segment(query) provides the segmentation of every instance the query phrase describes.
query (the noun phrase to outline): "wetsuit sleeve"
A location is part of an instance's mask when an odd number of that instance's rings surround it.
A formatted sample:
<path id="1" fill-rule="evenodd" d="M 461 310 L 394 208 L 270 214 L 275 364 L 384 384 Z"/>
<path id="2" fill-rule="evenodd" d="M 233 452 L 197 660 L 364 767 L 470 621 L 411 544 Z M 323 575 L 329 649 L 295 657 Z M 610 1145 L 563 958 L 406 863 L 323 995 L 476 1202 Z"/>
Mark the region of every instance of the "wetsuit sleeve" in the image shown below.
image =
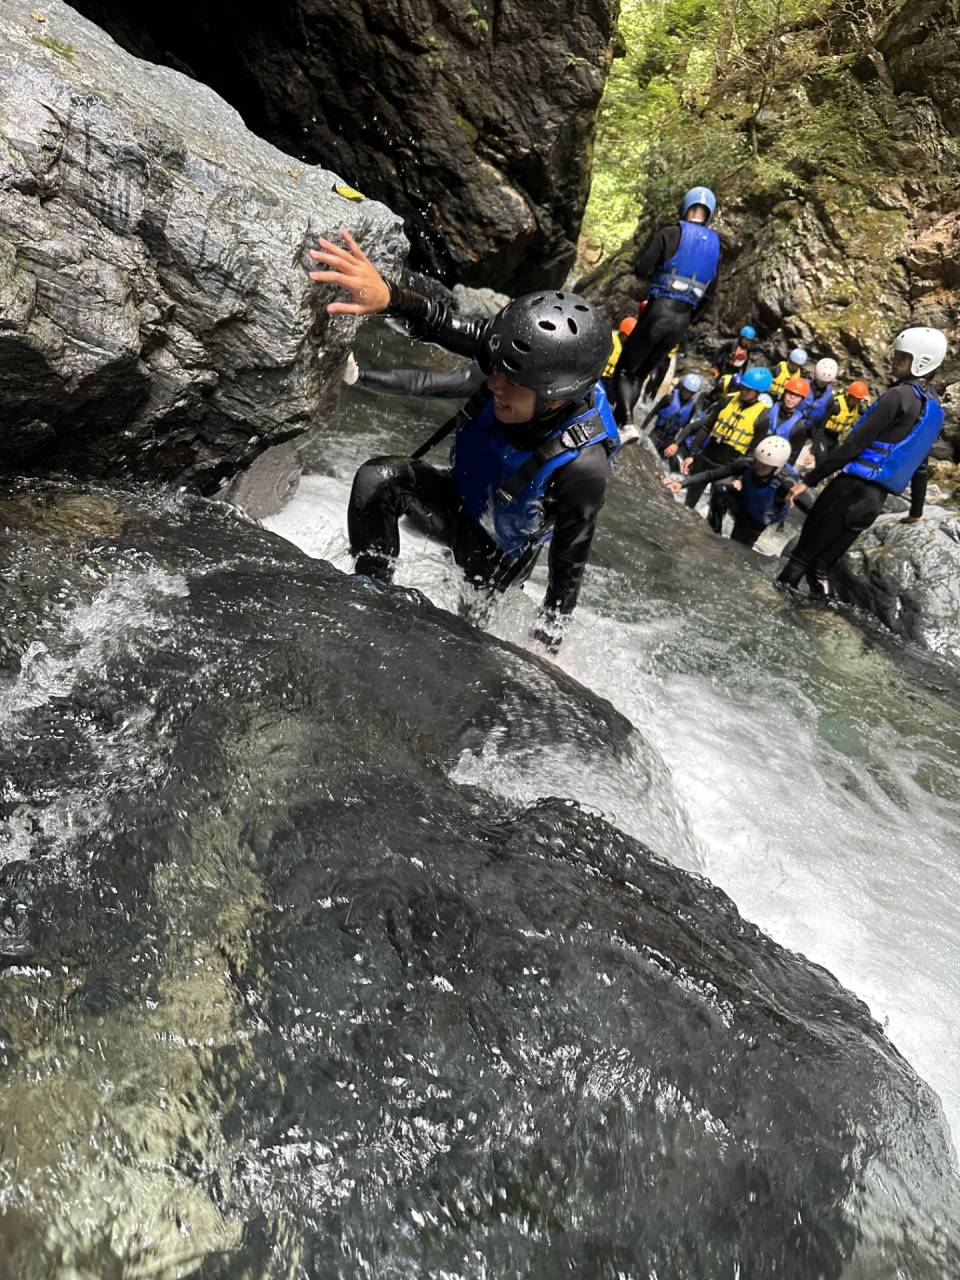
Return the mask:
<path id="1" fill-rule="evenodd" d="M 845 441 L 827 454 L 823 460 L 803 477 L 803 482 L 812 487 L 836 472 L 859 455 L 867 446 L 875 441 L 894 424 L 900 407 L 898 396 L 889 392 L 883 395 L 869 416 L 849 433 Z"/>
<path id="2" fill-rule="evenodd" d="M 712 429 L 724 404 L 719 402 L 710 408 L 700 420 L 697 426 L 697 430 L 691 445 L 692 451 L 696 452 L 705 442 Z M 674 438 L 679 441 L 690 433 L 689 426 L 680 430 Z"/>
<path id="3" fill-rule="evenodd" d="M 925 459 L 915 471 L 911 481 L 911 496 L 909 516 L 913 518 L 917 518 L 923 515 L 929 474 L 928 459 Z"/>
<path id="4" fill-rule="evenodd" d="M 484 318 L 459 316 L 445 301 L 431 299 L 391 281 L 387 281 L 390 289 L 390 302 L 385 314 L 402 319 L 406 324 L 412 336 L 418 340 L 439 345 L 452 352 L 475 359 L 481 354 L 485 332 L 490 322 Z"/>
<path id="5" fill-rule="evenodd" d="M 751 451 L 769 434 L 770 424 L 770 409 L 765 409 L 759 416 L 756 422 L 754 433 L 750 446 Z"/>
<path id="6" fill-rule="evenodd" d="M 751 460 L 744 458 L 739 458 L 730 462 L 692 474 L 684 476 L 674 476 L 670 478 L 677 480 L 683 488 L 695 483 L 710 483 L 740 474 L 747 469 Z"/>
<path id="7" fill-rule="evenodd" d="M 454 370 L 445 372 L 411 369 L 361 369 L 356 385 L 363 390 L 386 395 L 438 398 L 464 398 L 473 394 L 484 383 L 484 375 L 476 363 L 469 362 Z"/>
<path id="8" fill-rule="evenodd" d="M 553 537 L 549 545 L 549 575 L 544 607 L 547 611 L 570 615 L 576 605 L 582 578 L 589 556 L 598 516 L 604 502 L 609 467 L 606 449 L 599 444 L 587 448 L 574 460 L 559 470 L 548 492 L 555 513 Z"/>
<path id="9" fill-rule="evenodd" d="M 658 264 L 669 259 L 676 250 L 680 236 L 679 226 L 667 226 L 658 230 L 635 260 L 634 269 L 638 279 L 648 279 L 653 275 Z"/>
<path id="10" fill-rule="evenodd" d="M 639 430 L 641 433 L 645 431 L 649 425 L 660 411 L 668 406 L 672 395 L 668 393 L 661 397 L 653 406 L 646 415 L 640 425 Z"/>

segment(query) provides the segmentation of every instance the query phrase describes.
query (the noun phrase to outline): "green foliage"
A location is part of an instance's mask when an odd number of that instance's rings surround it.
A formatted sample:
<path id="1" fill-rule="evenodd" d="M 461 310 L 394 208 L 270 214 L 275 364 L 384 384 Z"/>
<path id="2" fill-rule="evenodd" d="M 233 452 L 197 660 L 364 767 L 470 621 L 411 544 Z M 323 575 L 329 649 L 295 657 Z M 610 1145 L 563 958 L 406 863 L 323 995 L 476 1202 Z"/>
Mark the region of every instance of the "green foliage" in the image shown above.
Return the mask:
<path id="1" fill-rule="evenodd" d="M 619 35 L 628 52 L 613 64 L 599 112 L 592 187 L 583 227 L 584 235 L 605 254 L 616 249 L 645 212 L 657 217 L 675 208 L 678 195 L 690 185 L 702 183 L 760 199 L 797 198 L 824 175 L 854 183 L 868 166 L 870 152 L 883 145 L 884 129 L 873 98 L 846 70 L 856 50 L 843 57 L 824 56 L 819 46 L 827 16 L 857 28 L 848 11 L 850 0 L 630 0 L 623 0 Z M 874 26 L 861 35 L 865 47 Z"/>

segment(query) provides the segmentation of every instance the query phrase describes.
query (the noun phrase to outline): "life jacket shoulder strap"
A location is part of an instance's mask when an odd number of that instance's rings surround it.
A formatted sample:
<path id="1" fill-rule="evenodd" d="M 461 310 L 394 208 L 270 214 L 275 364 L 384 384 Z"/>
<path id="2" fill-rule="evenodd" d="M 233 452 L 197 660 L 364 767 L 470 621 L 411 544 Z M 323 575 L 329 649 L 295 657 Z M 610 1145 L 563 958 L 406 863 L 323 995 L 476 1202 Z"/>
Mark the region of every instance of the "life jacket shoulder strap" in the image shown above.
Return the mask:
<path id="1" fill-rule="evenodd" d="M 579 451 L 591 443 L 605 438 L 606 433 L 603 429 L 598 433 L 593 419 L 600 416 L 592 409 L 584 416 L 571 422 L 559 433 L 551 437 L 535 450 L 525 462 L 505 480 L 495 494 L 498 501 L 508 503 L 518 496 L 531 482 L 544 466 L 562 454 L 574 450 Z"/>

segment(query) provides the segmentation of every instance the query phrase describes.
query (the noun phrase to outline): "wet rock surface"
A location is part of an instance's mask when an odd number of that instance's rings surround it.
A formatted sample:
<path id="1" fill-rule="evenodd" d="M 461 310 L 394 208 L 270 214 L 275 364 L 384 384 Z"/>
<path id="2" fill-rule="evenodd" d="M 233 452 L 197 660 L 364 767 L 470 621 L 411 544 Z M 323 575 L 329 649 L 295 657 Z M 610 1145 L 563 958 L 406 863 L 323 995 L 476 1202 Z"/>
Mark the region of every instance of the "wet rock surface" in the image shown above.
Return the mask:
<path id="1" fill-rule="evenodd" d="M 835 568 L 832 576 L 842 595 L 870 610 L 896 633 L 954 661 L 960 661 L 960 515 L 929 507 L 926 520 L 916 525 L 904 525 L 900 516 L 881 517 L 857 542 Z"/>
<path id="2" fill-rule="evenodd" d="M 332 408 L 356 321 L 327 318 L 321 293 L 307 280 L 301 265 L 309 237 L 348 226 L 381 267 L 395 269 L 406 249 L 398 218 L 372 200 L 357 204 L 334 193 L 335 173 L 301 164 L 248 132 L 236 112 L 211 90 L 176 72 L 139 62 L 60 0 L 42 6 L 8 0 L 0 7 L 0 390 L 5 428 L 0 466 L 8 471 L 74 471 L 90 476 L 123 475 L 174 482 L 210 493 L 269 448 L 307 433 Z"/>
<path id="3" fill-rule="evenodd" d="M 644 744 L 612 707 L 554 669 L 401 591 L 379 590 L 310 559 L 221 506 L 146 492 L 25 485 L 0 492 L 0 633 L 8 643 L 0 689 L 0 952 L 0 1127 L 8 1137 L 0 1173 L 0 1249 L 21 1280 L 89 1273 L 354 1276 L 368 1269 L 386 1275 L 703 1275 L 938 1276 L 956 1270 L 955 1176 L 940 1107 L 857 1000 L 822 969 L 770 942 L 716 889 L 562 798 L 523 808 L 451 780 L 451 767 L 492 737 L 522 752 L 566 742 L 587 767 L 613 768 Z"/>
<path id="4" fill-rule="evenodd" d="M 281 0 L 267 7 L 253 0 L 204 0 L 132 7 L 123 0 L 82 0 L 78 7 L 141 56 L 178 66 L 212 86 L 240 110 L 251 129 L 307 162 L 331 164 L 354 184 L 404 215 L 416 266 L 444 279 L 520 292 L 562 282 L 573 261 L 581 217 L 589 189 L 589 158 L 597 108 L 613 43 L 617 6 L 612 0 L 546 0 L 533 6 L 522 0 L 413 0 L 345 0 Z"/>

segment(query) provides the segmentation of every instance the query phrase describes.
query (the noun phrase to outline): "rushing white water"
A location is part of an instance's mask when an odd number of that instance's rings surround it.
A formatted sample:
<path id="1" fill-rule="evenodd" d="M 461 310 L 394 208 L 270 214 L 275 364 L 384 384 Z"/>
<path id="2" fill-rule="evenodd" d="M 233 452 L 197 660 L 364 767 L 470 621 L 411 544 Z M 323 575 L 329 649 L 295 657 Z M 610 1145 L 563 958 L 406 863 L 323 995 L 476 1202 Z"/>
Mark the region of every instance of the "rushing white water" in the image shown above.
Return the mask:
<path id="1" fill-rule="evenodd" d="M 650 804 L 649 787 L 632 786 L 628 767 L 614 777 L 593 776 L 560 757 L 508 758 L 492 740 L 479 756 L 460 760 L 455 776 L 524 801 L 561 793 L 592 805 L 671 859 L 706 875 L 733 897 L 742 913 L 781 943 L 823 965 L 866 1001 L 897 1047 L 940 1094 L 954 1135 L 960 1131 L 960 840 L 960 719 L 955 681 L 835 611 L 801 609 L 772 591 L 770 560 L 719 542 L 638 473 L 635 457 L 625 459 L 612 483 L 577 614 L 556 663 L 623 711 L 666 764 L 662 777 L 645 777 L 662 803 Z M 404 452 L 432 428 L 425 409 L 359 396 L 348 400 L 336 428 L 321 442 L 327 474 L 306 476 L 294 501 L 267 525 L 308 552 L 350 569 L 344 517 L 352 472 L 371 453 Z M 442 607 L 456 608 L 458 577 L 444 551 L 405 530 L 398 584 L 417 587 Z M 524 592 L 511 592 L 491 619 L 493 633 L 539 652 L 528 638 L 545 572 L 542 564 Z"/>

